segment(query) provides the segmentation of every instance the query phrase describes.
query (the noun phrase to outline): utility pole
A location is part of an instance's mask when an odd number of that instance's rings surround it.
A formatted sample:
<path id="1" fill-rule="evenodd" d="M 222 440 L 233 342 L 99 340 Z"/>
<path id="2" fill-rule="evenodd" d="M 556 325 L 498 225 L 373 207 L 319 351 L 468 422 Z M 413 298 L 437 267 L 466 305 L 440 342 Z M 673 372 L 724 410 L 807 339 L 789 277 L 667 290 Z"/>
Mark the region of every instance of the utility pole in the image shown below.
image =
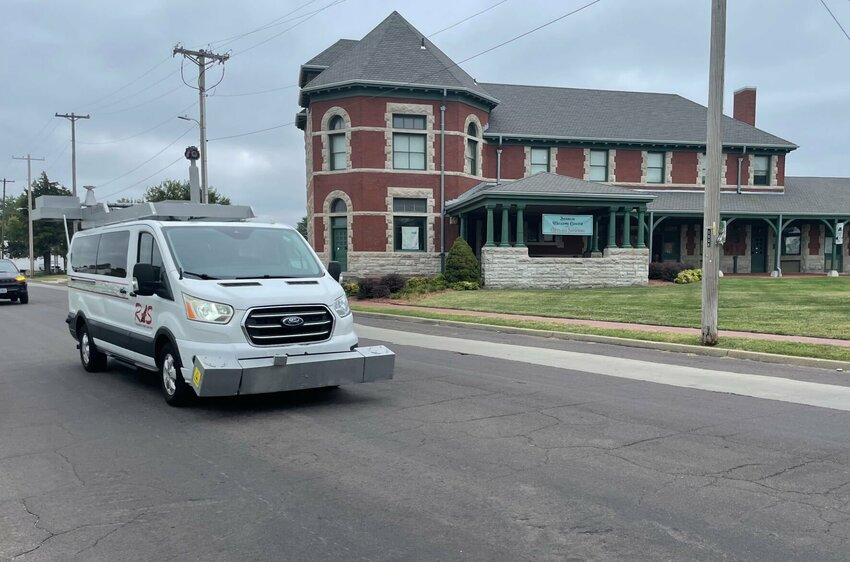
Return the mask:
<path id="1" fill-rule="evenodd" d="M 90 115 L 77 115 L 73 112 L 69 114 L 62 114 L 56 113 L 54 116 L 69 119 L 71 123 L 72 162 L 72 192 L 73 196 L 77 197 L 76 178 L 76 166 L 75 133 L 75 122 L 80 119 L 90 119 Z"/>
<path id="2" fill-rule="evenodd" d="M 0 259 L 5 258 L 5 253 L 6 241 L 5 236 L 6 214 L 6 187 L 7 183 L 14 183 L 14 180 L 9 180 L 3 177 L 2 182 L 3 182 L 2 193 L 2 223 L 0 223 Z"/>
<path id="3" fill-rule="evenodd" d="M 206 87 L 205 73 L 208 67 L 216 63 L 222 64 L 229 59 L 230 54 L 217 54 L 204 50 L 189 50 L 178 45 L 173 48 L 173 55 L 180 54 L 197 65 L 199 70 L 198 83 L 200 119 L 199 117 L 201 165 L 201 191 L 202 203 L 208 203 L 207 147 L 206 134 L 206 111 L 205 107 Z"/>
<path id="4" fill-rule="evenodd" d="M 722 145 L 721 130 L 725 57 L 726 13 L 726 0 L 711 0 L 711 20 L 709 88 L 707 119 L 706 182 L 705 187 L 703 229 L 704 239 L 702 293 L 702 331 L 701 336 L 703 345 L 716 345 L 718 341 L 718 312 L 719 254 L 720 244 L 718 240 L 720 221 L 720 193 L 722 162 Z"/>
<path id="5" fill-rule="evenodd" d="M 32 196 L 31 163 L 33 160 L 40 161 L 44 161 L 44 158 L 38 158 L 32 157 L 29 153 L 24 157 L 11 157 L 15 160 L 27 160 L 27 176 L 28 216 L 28 241 L 30 267 L 29 272 L 30 277 L 33 277 L 35 269 L 34 262 L 33 222 L 32 217 L 32 211 L 33 207 Z"/>

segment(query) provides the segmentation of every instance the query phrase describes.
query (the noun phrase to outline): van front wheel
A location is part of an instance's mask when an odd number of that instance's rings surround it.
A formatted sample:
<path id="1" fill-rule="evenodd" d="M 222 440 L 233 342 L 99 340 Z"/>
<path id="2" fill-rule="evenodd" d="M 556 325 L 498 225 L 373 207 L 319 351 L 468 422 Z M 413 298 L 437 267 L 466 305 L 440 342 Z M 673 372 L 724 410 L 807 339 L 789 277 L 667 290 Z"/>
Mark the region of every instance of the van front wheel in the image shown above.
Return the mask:
<path id="1" fill-rule="evenodd" d="M 174 347 L 171 343 L 167 343 L 163 347 L 160 353 L 159 360 L 160 382 L 164 398 L 169 405 L 177 407 L 185 405 L 195 396 L 193 391 L 183 378 L 180 359 Z"/>

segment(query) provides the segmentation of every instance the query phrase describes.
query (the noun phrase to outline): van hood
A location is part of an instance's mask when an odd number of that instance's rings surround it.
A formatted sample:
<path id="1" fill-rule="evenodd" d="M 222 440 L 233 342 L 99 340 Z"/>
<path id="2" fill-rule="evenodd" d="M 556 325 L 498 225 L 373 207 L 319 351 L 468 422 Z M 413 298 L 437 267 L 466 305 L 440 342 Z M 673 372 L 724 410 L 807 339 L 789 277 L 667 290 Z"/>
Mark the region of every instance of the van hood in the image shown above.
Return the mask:
<path id="1" fill-rule="evenodd" d="M 345 294 L 341 286 L 328 276 L 320 278 L 222 280 L 201 280 L 184 278 L 179 284 L 180 290 L 194 297 L 230 305 L 239 311 L 255 307 L 313 303 L 332 304 L 335 299 Z"/>

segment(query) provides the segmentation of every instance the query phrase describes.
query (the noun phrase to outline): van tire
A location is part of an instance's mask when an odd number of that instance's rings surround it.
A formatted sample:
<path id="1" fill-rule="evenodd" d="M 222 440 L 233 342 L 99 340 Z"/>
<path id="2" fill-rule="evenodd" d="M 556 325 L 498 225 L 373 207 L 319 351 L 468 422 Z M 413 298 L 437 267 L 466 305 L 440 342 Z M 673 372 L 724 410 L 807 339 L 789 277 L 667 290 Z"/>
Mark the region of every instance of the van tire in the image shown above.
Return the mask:
<path id="1" fill-rule="evenodd" d="M 185 382 L 181 370 L 182 363 L 174 345 L 169 342 L 164 345 L 160 351 L 158 359 L 160 386 L 165 400 L 170 406 L 178 407 L 187 405 L 195 396 L 193 389 Z"/>
<path id="2" fill-rule="evenodd" d="M 28 294 L 20 296 L 18 300 L 19 300 L 20 304 L 28 304 Z"/>
<path id="3" fill-rule="evenodd" d="M 106 370 L 107 366 L 107 355 L 99 351 L 95 346 L 89 333 L 88 326 L 84 323 L 80 328 L 78 334 L 79 347 L 81 364 L 87 372 L 101 372 Z"/>

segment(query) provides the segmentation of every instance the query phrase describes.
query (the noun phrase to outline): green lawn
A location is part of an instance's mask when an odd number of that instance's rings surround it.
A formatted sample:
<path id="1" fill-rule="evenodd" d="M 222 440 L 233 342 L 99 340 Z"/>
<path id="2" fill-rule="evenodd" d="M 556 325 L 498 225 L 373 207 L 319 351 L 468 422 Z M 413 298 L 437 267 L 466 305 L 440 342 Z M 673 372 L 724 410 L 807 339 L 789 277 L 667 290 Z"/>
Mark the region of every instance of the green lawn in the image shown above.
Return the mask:
<path id="1" fill-rule="evenodd" d="M 467 310 L 536 315 L 540 316 L 615 321 L 674 326 L 700 327 L 701 284 L 682 285 L 666 284 L 646 287 L 601 289 L 445 291 L 412 300 L 411 304 Z M 719 329 L 850 339 L 850 277 L 829 278 L 825 277 L 803 278 L 722 278 L 720 285 Z"/>

